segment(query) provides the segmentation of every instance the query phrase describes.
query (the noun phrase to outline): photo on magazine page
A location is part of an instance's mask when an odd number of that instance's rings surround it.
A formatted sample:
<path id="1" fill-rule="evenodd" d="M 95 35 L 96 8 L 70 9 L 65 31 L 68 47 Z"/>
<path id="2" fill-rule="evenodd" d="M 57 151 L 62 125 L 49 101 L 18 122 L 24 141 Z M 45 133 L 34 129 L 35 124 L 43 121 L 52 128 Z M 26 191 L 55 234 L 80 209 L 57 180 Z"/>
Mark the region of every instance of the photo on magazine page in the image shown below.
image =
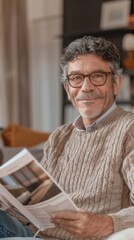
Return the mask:
<path id="1" fill-rule="evenodd" d="M 24 149 L 0 167 L 0 208 L 11 211 L 18 211 L 37 227 L 43 230 L 46 228 L 55 227 L 55 225 L 50 221 L 52 213 L 56 211 L 65 210 L 70 210 L 77 211 L 78 209 L 74 203 L 55 181 L 51 176 L 34 157 L 27 149 Z"/>
<path id="2" fill-rule="evenodd" d="M 24 205 L 33 205 L 50 199 L 61 193 L 61 191 L 56 185 L 45 173 L 36 163 L 34 160 L 29 163 L 20 169 L 16 171 L 15 171 L 7 176 L 3 177 L 1 177 L 0 182 L 12 195 Z"/>

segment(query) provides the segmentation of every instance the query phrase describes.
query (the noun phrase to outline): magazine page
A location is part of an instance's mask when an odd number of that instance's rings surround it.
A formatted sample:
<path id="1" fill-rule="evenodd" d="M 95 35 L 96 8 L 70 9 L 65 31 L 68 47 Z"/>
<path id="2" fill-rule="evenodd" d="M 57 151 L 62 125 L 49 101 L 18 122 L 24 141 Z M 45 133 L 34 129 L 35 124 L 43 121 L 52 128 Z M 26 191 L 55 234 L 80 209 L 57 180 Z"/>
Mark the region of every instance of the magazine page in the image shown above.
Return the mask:
<path id="1" fill-rule="evenodd" d="M 19 210 L 26 217 L 37 227 L 43 230 L 50 227 L 54 227 L 54 224 L 50 222 L 50 216 L 52 212 L 62 210 L 72 210 L 76 211 L 78 210 L 76 206 L 73 202 L 68 196 L 60 187 L 50 175 L 44 169 L 41 165 L 27 149 L 24 149 L 14 157 L 0 167 L 0 196 L 1 194 L 0 202 L 3 202 L 7 208 L 12 206 Z"/>

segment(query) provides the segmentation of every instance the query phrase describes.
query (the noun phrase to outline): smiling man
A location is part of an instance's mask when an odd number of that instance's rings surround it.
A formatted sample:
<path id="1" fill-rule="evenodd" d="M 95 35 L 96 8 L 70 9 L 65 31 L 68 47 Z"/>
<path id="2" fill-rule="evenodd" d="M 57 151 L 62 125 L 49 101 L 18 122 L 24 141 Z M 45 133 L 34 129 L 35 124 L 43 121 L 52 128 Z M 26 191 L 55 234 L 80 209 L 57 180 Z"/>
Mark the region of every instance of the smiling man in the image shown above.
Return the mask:
<path id="1" fill-rule="evenodd" d="M 114 44 L 102 38 L 97 38 L 90 36 L 86 36 L 73 42 L 65 49 L 61 60 L 62 74 L 62 80 L 69 99 L 72 103 L 75 109 L 79 112 L 79 116 L 74 123 L 68 123 L 56 129 L 50 136 L 44 147 L 44 156 L 41 163 L 70 197 L 78 207 L 79 211 L 58 211 L 52 214 L 51 221 L 55 223 L 55 228 L 45 230 L 40 236 L 47 240 L 82 240 L 86 239 L 91 240 L 117 240 L 132 240 L 134 235 L 134 114 L 123 110 L 117 106 L 115 101 L 120 89 L 122 78 L 120 68 L 120 57 L 119 52 Z M 1 211 L 0 214 L 0 225 L 2 229 L 9 229 L 8 224 L 10 221 L 10 230 L 16 236 L 33 236 L 34 233 L 27 227 L 11 218 Z M 3 232 L 1 229 L 0 234 L 2 236 Z"/>
<path id="2" fill-rule="evenodd" d="M 134 177 L 133 173 L 134 165 L 134 114 L 121 109 L 116 105 L 115 101 L 120 89 L 122 78 L 120 66 L 120 57 L 119 52 L 114 44 L 102 38 L 97 38 L 90 36 L 86 36 L 72 42 L 64 51 L 61 62 L 62 72 L 62 80 L 69 99 L 80 115 L 73 123 L 66 124 L 58 128 L 51 136 L 44 149 L 44 156 L 42 163 L 72 199 L 80 210 L 78 213 L 67 211 L 52 214 L 52 221 L 58 226 L 54 229 L 49 229 L 44 233 L 48 236 L 58 239 L 108 239 L 108 235 L 112 239 L 116 239 L 116 235 L 112 234 L 118 231 L 118 239 L 125 240 L 131 239 L 132 235 L 134 236 L 134 209 L 133 205 L 134 201 Z M 127 231 L 127 239 L 124 231 Z M 131 233 L 129 231 L 130 227 Z"/>
<path id="3" fill-rule="evenodd" d="M 64 85 L 67 92 L 69 98 L 74 106 L 79 112 L 83 118 L 83 122 L 85 127 L 91 124 L 111 107 L 114 101 L 115 96 L 118 95 L 119 90 L 121 81 L 121 78 L 119 74 L 115 73 L 109 63 L 105 61 L 99 57 L 92 54 L 86 54 L 78 56 L 74 60 L 68 63 L 68 69 L 67 80 Z"/>

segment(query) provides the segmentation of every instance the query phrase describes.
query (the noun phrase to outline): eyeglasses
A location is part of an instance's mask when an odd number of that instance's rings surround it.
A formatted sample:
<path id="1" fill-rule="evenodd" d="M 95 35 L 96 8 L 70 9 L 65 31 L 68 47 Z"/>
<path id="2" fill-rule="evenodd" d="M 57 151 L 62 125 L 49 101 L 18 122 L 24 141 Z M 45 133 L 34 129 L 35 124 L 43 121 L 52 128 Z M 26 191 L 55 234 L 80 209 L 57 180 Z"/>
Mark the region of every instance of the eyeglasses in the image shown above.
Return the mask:
<path id="1" fill-rule="evenodd" d="M 71 87 L 76 88 L 78 88 L 82 86 L 84 82 L 86 76 L 87 77 L 88 77 L 91 83 L 95 86 L 103 86 L 106 82 L 108 75 L 114 76 L 113 72 L 109 72 L 99 71 L 98 72 L 94 72 L 86 75 L 82 74 L 73 74 L 67 75 L 67 79 Z"/>

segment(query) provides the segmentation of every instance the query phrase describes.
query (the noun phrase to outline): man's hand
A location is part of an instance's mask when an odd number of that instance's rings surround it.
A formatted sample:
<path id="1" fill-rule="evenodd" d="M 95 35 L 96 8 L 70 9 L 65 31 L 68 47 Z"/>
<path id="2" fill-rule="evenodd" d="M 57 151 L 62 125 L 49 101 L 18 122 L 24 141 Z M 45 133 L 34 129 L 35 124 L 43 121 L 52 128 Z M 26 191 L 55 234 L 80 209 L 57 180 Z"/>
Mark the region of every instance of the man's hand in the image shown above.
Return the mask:
<path id="1" fill-rule="evenodd" d="M 93 213 L 81 211 L 77 212 L 69 211 L 62 211 L 54 213 L 52 215 L 51 221 L 57 226 L 63 228 L 67 231 L 74 235 L 76 235 L 80 237 L 105 237 L 113 233 L 113 221 L 111 217 L 107 215 L 98 215 Z"/>

